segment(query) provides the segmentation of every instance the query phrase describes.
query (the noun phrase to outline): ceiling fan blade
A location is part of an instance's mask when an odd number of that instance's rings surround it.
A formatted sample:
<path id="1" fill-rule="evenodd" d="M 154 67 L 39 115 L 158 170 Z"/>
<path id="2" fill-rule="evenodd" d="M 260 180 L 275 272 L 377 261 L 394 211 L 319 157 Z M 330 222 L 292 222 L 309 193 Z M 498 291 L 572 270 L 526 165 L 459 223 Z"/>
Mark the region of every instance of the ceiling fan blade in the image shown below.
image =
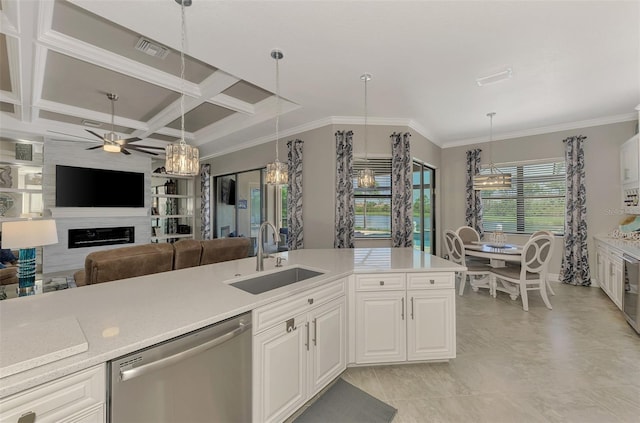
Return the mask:
<path id="1" fill-rule="evenodd" d="M 128 138 L 121 140 L 125 143 L 133 142 L 142 140 L 141 138 L 135 137 L 130 137 L 132 138 Z"/>
<path id="2" fill-rule="evenodd" d="M 137 148 L 136 146 L 130 145 L 126 147 L 129 149 L 135 151 L 152 155 L 157 156 L 158 154 L 154 152 L 152 152 Z"/>
<path id="3" fill-rule="evenodd" d="M 98 145 L 96 146 L 90 147 L 85 150 L 92 150 L 96 149 L 101 148 L 104 146 L 102 145 Z"/>
<path id="4" fill-rule="evenodd" d="M 92 134 L 102 140 L 104 140 L 104 137 L 91 130 L 87 129 L 86 130 L 86 131 Z"/>
<path id="5" fill-rule="evenodd" d="M 51 130 L 47 130 L 47 132 L 63 135 L 73 137 L 91 141 L 92 142 L 98 142 L 93 139 L 92 139 L 85 137 L 75 135 Z M 60 140 L 63 141 L 70 141 L 68 140 Z"/>
<path id="6" fill-rule="evenodd" d="M 121 148 L 121 152 L 126 155 L 130 155 L 131 153 L 125 149 L 123 148 Z"/>
<path id="7" fill-rule="evenodd" d="M 151 146 L 135 144 L 127 144 L 127 147 L 130 148 L 134 147 L 137 148 L 153 149 L 158 150 L 164 150 L 167 148 L 163 147 Z"/>

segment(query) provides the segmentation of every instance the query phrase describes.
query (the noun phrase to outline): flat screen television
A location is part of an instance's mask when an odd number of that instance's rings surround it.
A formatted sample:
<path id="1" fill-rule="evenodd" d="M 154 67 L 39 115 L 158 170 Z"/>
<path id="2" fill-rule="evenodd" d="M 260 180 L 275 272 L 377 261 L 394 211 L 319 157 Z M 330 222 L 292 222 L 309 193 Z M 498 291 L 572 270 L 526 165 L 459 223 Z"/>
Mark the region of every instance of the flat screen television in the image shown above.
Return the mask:
<path id="1" fill-rule="evenodd" d="M 56 165 L 56 207 L 124 207 L 139 208 L 144 207 L 145 188 L 144 183 L 144 173 L 80 167 L 60 165 Z"/>

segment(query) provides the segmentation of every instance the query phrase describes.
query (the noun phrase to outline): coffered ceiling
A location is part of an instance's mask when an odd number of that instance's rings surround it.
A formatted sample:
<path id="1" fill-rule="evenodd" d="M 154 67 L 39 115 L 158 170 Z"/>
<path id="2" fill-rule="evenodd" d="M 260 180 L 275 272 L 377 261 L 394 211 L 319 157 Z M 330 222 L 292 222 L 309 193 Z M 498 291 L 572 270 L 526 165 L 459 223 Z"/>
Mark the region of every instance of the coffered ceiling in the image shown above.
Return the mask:
<path id="1" fill-rule="evenodd" d="M 369 87 L 369 124 L 405 124 L 443 147 L 487 140 L 488 130 L 487 112 L 495 110 L 494 140 L 638 118 L 634 109 L 640 102 L 640 2 L 634 1 L 490 1 L 230 1 L 196 0 L 187 9 L 186 81 L 180 80 L 180 6 L 173 0 L 0 0 L 0 130 L 4 136 L 75 140 L 80 144 L 99 141 L 85 130 L 101 133 L 111 131 L 111 105 L 105 94 L 116 93 L 114 131 L 143 139 L 142 144 L 161 146 L 180 137 L 180 93 L 185 92 L 185 126 L 187 142 L 200 146 L 202 156 L 221 154 L 273 139 L 275 113 L 275 64 L 268 52 L 280 47 L 286 55 L 280 63 L 282 93 L 280 135 L 284 136 L 331 123 L 363 123 L 363 85 L 358 76 L 367 71 L 374 75 Z M 479 88 L 475 80 L 511 67 L 511 79 Z M 135 49 L 139 43 L 151 45 L 150 51 L 164 57 L 157 57 Z"/>

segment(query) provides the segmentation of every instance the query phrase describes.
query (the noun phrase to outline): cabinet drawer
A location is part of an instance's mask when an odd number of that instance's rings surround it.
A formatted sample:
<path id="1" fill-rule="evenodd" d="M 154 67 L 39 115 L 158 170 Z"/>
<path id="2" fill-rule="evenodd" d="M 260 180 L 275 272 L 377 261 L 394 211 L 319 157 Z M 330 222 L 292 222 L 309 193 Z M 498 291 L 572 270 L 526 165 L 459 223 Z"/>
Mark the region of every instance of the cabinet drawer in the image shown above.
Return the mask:
<path id="1" fill-rule="evenodd" d="M 346 294 L 345 279 L 341 279 L 330 283 L 256 309 L 253 312 L 253 325 L 255 333 L 259 332 L 309 310 L 312 308 L 325 303 L 332 299 Z"/>
<path id="2" fill-rule="evenodd" d="M 404 274 L 388 273 L 378 273 L 380 274 L 355 275 L 355 287 L 357 291 L 369 291 L 392 290 L 405 289 L 405 278 Z"/>
<path id="3" fill-rule="evenodd" d="M 454 288 L 455 284 L 454 279 L 454 273 L 407 273 L 407 279 L 408 289 L 431 289 Z"/>
<path id="4" fill-rule="evenodd" d="M 103 416 L 104 410 L 103 405 L 106 399 L 105 384 L 105 368 L 103 364 L 62 378 L 11 396 L 0 401 L 0 422 L 17 422 L 20 416 L 30 412 L 35 413 L 36 422 L 40 423 L 47 422 L 58 422 L 70 420 L 77 418 L 82 422 L 85 415 Z"/>

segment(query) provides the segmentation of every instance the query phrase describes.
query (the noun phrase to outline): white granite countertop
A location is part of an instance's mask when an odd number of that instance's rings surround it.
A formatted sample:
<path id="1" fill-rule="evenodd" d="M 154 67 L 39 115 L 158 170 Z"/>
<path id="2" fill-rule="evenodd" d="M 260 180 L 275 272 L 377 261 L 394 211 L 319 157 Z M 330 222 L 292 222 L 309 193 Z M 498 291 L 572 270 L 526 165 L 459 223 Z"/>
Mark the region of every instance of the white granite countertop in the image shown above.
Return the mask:
<path id="1" fill-rule="evenodd" d="M 40 351 L 42 346 L 34 328 L 49 322 L 77 320 L 88 344 L 87 350 L 56 361 L 28 369 L 0 380 L 0 398 L 110 360 L 237 315 L 300 292 L 355 273 L 442 271 L 460 271 L 462 267 L 443 259 L 406 248 L 400 249 L 381 248 L 377 249 L 308 249 L 276 254 L 285 258 L 283 268 L 274 269 L 275 258 L 265 259 L 265 273 L 278 270 L 297 265 L 323 271 L 323 275 L 260 294 L 255 296 L 227 284 L 256 274 L 256 257 L 139 277 L 36 295 L 0 301 L 0 341 L 6 348 L 18 328 L 24 328 L 23 339 L 15 345 L 32 345 Z M 70 328 L 63 325 L 55 326 L 62 337 Z"/>
<path id="2" fill-rule="evenodd" d="M 599 241 L 603 242 L 635 258 L 640 260 L 640 241 L 634 241 L 612 238 L 606 235 L 597 235 L 593 237 Z"/>

